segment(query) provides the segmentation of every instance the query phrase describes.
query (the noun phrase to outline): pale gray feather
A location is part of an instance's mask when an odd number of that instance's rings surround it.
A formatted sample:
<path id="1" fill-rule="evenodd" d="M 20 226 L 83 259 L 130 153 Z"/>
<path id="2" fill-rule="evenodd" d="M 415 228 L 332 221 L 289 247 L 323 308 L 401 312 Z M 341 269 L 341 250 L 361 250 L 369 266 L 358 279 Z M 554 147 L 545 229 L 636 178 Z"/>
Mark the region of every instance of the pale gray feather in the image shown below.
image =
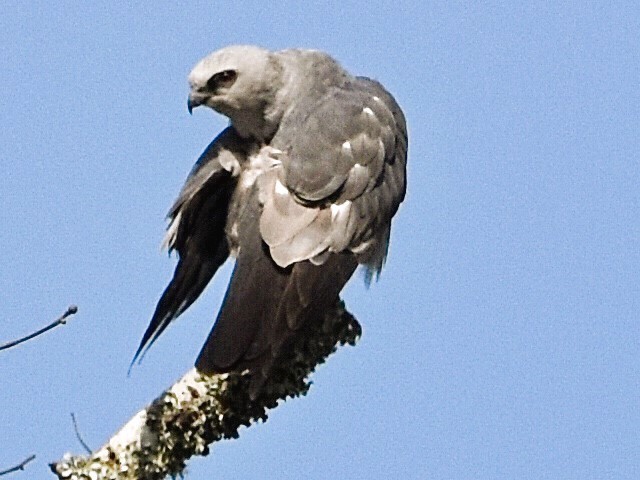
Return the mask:
<path id="1" fill-rule="evenodd" d="M 368 281 L 381 270 L 387 253 L 391 221 L 405 195 L 406 182 L 407 132 L 404 116 L 392 96 L 377 81 L 350 75 L 332 58 L 319 51 L 294 49 L 275 52 L 247 45 L 226 47 L 200 60 L 189 75 L 189 110 L 204 104 L 228 117 L 231 125 L 202 153 L 169 213 L 170 224 L 165 240 L 167 247 L 178 251 L 180 258 L 174 278 L 163 295 L 140 347 L 156 337 L 194 301 L 227 255 L 237 256 L 236 266 L 216 323 L 195 364 L 205 373 L 249 369 L 257 373 L 252 396 L 294 333 L 310 322 L 321 321 L 326 310 L 335 307 L 341 290 L 359 263 L 366 267 Z"/>

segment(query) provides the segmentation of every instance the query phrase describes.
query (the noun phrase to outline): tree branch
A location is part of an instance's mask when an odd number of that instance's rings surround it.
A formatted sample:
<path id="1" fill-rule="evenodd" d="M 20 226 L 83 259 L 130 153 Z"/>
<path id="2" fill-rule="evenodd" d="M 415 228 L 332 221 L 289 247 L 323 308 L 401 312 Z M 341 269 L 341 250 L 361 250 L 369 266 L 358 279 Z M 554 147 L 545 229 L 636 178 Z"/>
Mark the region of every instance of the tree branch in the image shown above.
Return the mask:
<path id="1" fill-rule="evenodd" d="M 8 349 L 29 340 L 38 336 L 58 326 L 58 325 L 65 324 L 68 317 L 77 313 L 78 309 L 76 305 L 70 305 L 64 314 L 52 323 L 41 329 L 37 331 L 19 339 L 0 345 L 0 351 L 3 350 Z"/>
<path id="2" fill-rule="evenodd" d="M 19 471 L 23 471 L 25 466 L 30 462 L 34 460 L 36 457 L 35 455 L 31 455 L 23 461 L 18 465 L 6 470 L 2 471 L 0 471 L 0 476 L 1 476 L 14 472 Z"/>
<path id="3" fill-rule="evenodd" d="M 268 409 L 275 408 L 281 400 L 306 394 L 310 386 L 306 377 L 340 345 L 347 343 L 354 345 L 361 332 L 360 324 L 345 309 L 341 302 L 325 319 L 302 329 L 288 351 L 286 358 L 279 359 L 255 399 L 251 398 L 250 391 L 251 377 L 246 374 L 233 374 L 203 375 L 193 369 L 144 409 L 139 412 L 98 451 L 89 456 L 73 456 L 67 453 L 61 461 L 49 465 L 59 479 L 74 480 L 160 480 L 169 475 L 175 477 L 183 472 L 187 460 L 194 455 L 208 455 L 210 444 L 225 438 L 237 438 L 240 426 L 249 426 L 259 420 L 266 421 Z"/>

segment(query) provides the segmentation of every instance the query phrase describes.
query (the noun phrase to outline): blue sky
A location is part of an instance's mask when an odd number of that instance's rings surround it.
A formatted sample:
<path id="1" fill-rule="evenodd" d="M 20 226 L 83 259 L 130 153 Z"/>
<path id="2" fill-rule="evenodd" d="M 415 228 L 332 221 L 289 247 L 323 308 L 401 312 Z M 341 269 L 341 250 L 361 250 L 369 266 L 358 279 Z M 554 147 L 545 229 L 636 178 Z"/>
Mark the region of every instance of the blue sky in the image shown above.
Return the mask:
<path id="1" fill-rule="evenodd" d="M 3 262 L 0 271 L 0 342 L 21 336 L 53 320 L 72 302 L 81 309 L 69 324 L 20 347 L 0 353 L 0 471 L 35 453 L 39 458 L 15 478 L 47 478 L 47 464 L 68 451 L 81 452 L 68 414 L 75 413 L 86 442 L 97 448 L 131 416 L 190 367 L 213 322 L 230 270 L 229 264 L 193 308 L 166 332 L 128 379 L 127 366 L 175 263 L 159 250 L 165 214 L 196 157 L 227 122 L 211 111 L 186 112 L 187 73 L 202 55 L 231 43 L 255 43 L 269 48 L 310 47 L 330 52 L 350 71 L 380 79 L 404 107 L 410 132 L 408 196 L 394 223 L 390 256 L 380 281 L 367 291 L 358 277 L 343 291 L 348 305 L 364 326 L 364 336 L 356 348 L 344 348 L 316 372 L 310 394 L 276 408 L 268 422 L 243 431 L 239 439 L 216 445 L 209 457 L 191 461 L 187 478 L 514 479 L 637 479 L 640 475 L 640 326 L 638 321 L 640 260 L 640 139 L 640 9 L 635 2 L 341 2 L 339 7 L 299 2 L 190 2 L 189 7 L 151 2 L 119 6 L 111 2 L 4 2 L 0 19 L 0 242 Z"/>

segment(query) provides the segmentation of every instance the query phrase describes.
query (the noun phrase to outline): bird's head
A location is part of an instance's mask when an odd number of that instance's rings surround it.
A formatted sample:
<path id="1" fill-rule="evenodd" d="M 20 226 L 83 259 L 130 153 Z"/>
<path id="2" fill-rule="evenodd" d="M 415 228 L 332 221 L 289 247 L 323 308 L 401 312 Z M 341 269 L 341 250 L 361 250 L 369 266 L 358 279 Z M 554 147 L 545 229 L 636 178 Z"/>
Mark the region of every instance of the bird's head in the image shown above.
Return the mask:
<path id="1" fill-rule="evenodd" d="M 190 91 L 188 101 L 188 108 L 190 112 L 198 106 L 205 105 L 228 117 L 241 133 L 245 130 L 254 135 L 253 129 L 261 127 L 250 124 L 262 122 L 266 111 L 272 103 L 281 84 L 281 67 L 275 56 L 267 50 L 259 47 L 241 45 L 227 47 L 212 53 L 196 64 L 189 76 Z"/>

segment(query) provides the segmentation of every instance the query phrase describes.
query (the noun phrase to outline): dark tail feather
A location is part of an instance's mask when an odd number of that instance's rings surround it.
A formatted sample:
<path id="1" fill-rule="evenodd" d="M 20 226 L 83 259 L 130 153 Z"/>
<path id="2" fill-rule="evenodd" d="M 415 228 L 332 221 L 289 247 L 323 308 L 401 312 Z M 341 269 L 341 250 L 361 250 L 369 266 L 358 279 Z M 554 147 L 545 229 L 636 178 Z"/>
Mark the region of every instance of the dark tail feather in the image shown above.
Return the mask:
<path id="1" fill-rule="evenodd" d="M 281 268 L 271 258 L 268 247 L 262 240 L 259 229 L 260 206 L 255 189 L 243 207 L 238 223 L 240 246 L 235 268 L 218 317 L 196 361 L 196 369 L 206 374 L 250 370 L 252 374 L 251 395 L 254 399 L 278 357 L 297 332 L 304 335 L 304 325 L 309 322 L 324 319 L 325 313 L 336 306 L 340 291 L 357 267 L 357 262 L 353 254 L 331 254 L 323 265 L 314 265 L 308 261 L 301 262 L 287 268 Z"/>
<path id="2" fill-rule="evenodd" d="M 268 346 L 268 334 L 275 319 L 278 304 L 287 284 L 292 269 L 284 269 L 276 265 L 269 256 L 258 232 L 258 222 L 244 230 L 240 251 L 232 277 L 216 322 L 205 343 L 196 361 L 196 368 L 205 373 L 220 373 L 252 366 L 250 362 L 264 352 Z"/>
<path id="3" fill-rule="evenodd" d="M 256 398 L 264 383 L 269 377 L 275 364 L 290 353 L 290 345 L 301 336 L 307 335 L 307 330 L 314 331 L 318 324 L 325 320 L 327 313 L 334 311 L 339 303 L 339 293 L 357 268 L 357 262 L 353 254 L 331 254 L 322 265 L 315 265 L 307 261 L 295 265 L 281 299 L 274 324 L 270 333 L 269 342 L 270 346 L 269 355 L 264 355 L 260 369 L 251 379 L 250 394 L 251 398 Z"/>
<path id="4" fill-rule="evenodd" d="M 243 242 L 233 275 L 217 320 L 196 361 L 196 368 L 203 373 L 219 373 L 249 369 L 253 371 L 251 396 L 255 398 L 277 358 L 294 336 L 307 322 L 321 321 L 328 310 L 335 308 L 339 298 L 339 293 L 357 267 L 357 261 L 352 254 L 331 254 L 325 263 L 318 266 L 306 261 L 285 269 L 274 263 L 259 234 L 257 220 L 244 230 Z"/>

